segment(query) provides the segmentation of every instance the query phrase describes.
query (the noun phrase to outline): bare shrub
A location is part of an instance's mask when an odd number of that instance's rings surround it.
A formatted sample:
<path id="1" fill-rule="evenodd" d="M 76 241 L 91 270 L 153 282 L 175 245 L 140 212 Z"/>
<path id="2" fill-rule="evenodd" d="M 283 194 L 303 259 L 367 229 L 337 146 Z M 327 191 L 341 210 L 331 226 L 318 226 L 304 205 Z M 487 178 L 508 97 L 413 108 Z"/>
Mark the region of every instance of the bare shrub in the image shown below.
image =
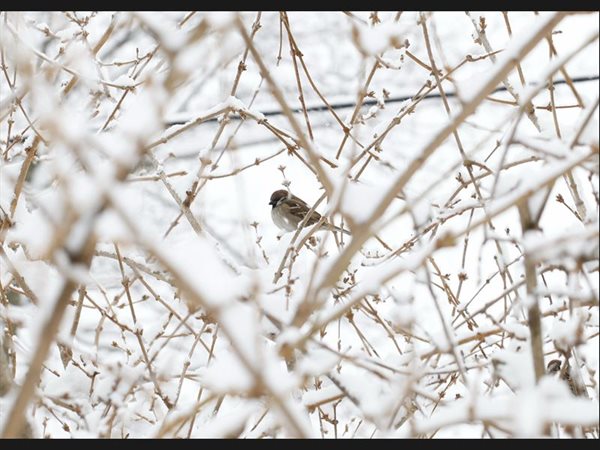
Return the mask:
<path id="1" fill-rule="evenodd" d="M 598 438 L 599 159 L 598 126 L 598 12 L 469 12 L 399 13 L 1 12 L 0 96 L 0 295 L 0 429 L 3 437 L 593 437 Z M 319 223 L 282 235 L 270 218 L 269 196 L 277 189 L 290 189 L 331 222 L 350 231 L 352 236 L 318 230 Z"/>

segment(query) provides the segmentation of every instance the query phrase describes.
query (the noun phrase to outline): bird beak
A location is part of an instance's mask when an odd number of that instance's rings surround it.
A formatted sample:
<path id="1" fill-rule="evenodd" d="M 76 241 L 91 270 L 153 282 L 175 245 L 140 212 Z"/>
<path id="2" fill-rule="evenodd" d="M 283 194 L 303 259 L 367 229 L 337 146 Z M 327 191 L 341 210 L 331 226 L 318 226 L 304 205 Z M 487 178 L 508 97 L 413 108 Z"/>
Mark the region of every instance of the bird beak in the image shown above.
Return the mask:
<path id="1" fill-rule="evenodd" d="M 275 205 L 275 201 L 271 200 L 269 203 L 269 205 Z"/>

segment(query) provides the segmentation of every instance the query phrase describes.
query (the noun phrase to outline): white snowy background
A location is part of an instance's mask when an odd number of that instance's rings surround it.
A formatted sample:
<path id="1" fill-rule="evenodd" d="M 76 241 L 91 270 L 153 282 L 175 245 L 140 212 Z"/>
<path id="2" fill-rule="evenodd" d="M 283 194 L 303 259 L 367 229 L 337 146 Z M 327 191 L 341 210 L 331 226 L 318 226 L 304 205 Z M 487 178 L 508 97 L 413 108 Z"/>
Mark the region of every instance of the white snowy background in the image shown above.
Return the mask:
<path id="1" fill-rule="evenodd" d="M 599 437 L 599 316 L 598 13 L 488 12 L 289 12 L 195 12 L 2 12 L 0 33 L 0 243 L 0 432 L 4 436 L 53 437 L 327 437 Z M 284 234 L 273 224 L 268 203 L 272 191 L 287 188 L 317 210 L 353 236 L 307 229 Z M 562 372 L 545 375 L 547 363 L 560 359 Z"/>

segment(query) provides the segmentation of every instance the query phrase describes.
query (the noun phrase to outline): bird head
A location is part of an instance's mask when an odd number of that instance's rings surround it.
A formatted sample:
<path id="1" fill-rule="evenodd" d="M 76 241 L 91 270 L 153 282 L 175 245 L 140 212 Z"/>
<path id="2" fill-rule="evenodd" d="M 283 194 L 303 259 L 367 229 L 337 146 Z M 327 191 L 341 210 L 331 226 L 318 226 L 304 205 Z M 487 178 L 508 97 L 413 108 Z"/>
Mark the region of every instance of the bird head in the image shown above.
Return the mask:
<path id="1" fill-rule="evenodd" d="M 288 191 L 281 189 L 283 190 L 277 190 L 273 192 L 270 198 L 269 205 L 271 205 L 274 207 L 278 206 L 282 200 L 286 199 L 288 196 Z"/>

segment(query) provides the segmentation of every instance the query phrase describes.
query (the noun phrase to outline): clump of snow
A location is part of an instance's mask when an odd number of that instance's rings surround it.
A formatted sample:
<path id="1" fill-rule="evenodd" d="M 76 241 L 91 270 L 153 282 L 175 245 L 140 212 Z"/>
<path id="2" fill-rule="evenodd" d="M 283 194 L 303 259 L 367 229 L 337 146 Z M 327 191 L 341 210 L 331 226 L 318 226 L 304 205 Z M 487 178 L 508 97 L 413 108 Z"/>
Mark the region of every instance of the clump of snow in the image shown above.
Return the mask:
<path id="1" fill-rule="evenodd" d="M 354 29 L 358 38 L 358 44 L 363 51 L 369 55 L 377 55 L 390 47 L 399 48 L 404 45 L 403 39 L 404 31 L 400 24 L 393 22 L 384 22 L 373 26 L 369 26 L 358 23 Z"/>
<path id="2" fill-rule="evenodd" d="M 159 16 L 149 11 L 141 11 L 136 13 L 143 26 L 147 27 L 152 33 L 156 35 L 160 42 L 160 44 L 170 52 L 175 52 L 181 48 L 186 43 L 187 39 L 185 31 L 177 27 L 173 21 L 169 20 L 161 20 Z"/>
<path id="3" fill-rule="evenodd" d="M 507 349 L 501 349 L 494 352 L 492 356 L 492 364 L 495 375 L 499 377 L 510 386 L 513 390 L 517 390 L 532 387 L 535 383 L 535 378 L 533 368 L 533 363 L 529 343 L 523 342 L 518 351 Z"/>
<path id="4" fill-rule="evenodd" d="M 578 309 L 572 312 L 574 313 L 565 321 L 555 320 L 552 327 L 549 332 L 549 336 L 557 349 L 567 352 L 584 342 L 584 325 L 589 318 L 589 313 Z"/>
<path id="5" fill-rule="evenodd" d="M 172 243 L 157 242 L 157 249 L 166 260 L 198 291 L 209 304 L 216 306 L 223 306 L 234 302 L 244 297 L 248 290 L 250 280 L 243 276 L 238 276 L 224 263 L 214 247 L 204 238 L 191 234 Z"/>
<path id="6" fill-rule="evenodd" d="M 220 353 L 219 357 L 214 360 L 208 367 L 199 369 L 199 375 L 203 384 L 214 392 L 223 394 L 236 392 L 241 393 L 250 391 L 254 385 L 255 380 L 238 358 L 231 351 Z"/>
<path id="7" fill-rule="evenodd" d="M 119 128 L 123 133 L 127 139 L 143 142 L 152 138 L 153 134 L 162 131 L 162 105 L 166 100 L 166 92 L 158 86 L 154 86 L 147 88 L 136 94 L 130 94 L 129 102 L 125 105 L 124 110 L 119 119 Z M 124 159 L 124 154 L 119 156 Z"/>

